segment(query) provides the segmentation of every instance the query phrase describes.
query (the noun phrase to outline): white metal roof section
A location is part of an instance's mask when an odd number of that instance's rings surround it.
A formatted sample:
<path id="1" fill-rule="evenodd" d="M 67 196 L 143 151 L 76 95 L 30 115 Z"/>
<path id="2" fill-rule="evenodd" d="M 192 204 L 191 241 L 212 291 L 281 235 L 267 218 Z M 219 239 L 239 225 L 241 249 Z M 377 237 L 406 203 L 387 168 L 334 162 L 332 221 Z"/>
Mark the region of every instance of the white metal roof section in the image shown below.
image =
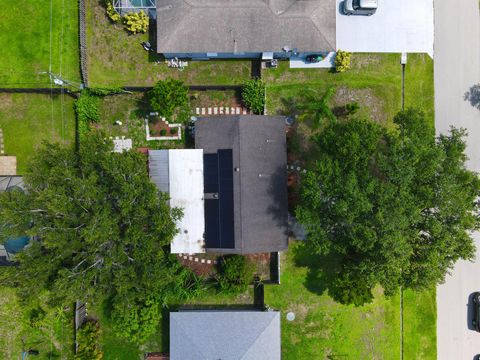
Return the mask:
<path id="1" fill-rule="evenodd" d="M 337 4 L 336 17 L 336 48 L 351 52 L 406 53 L 426 53 L 433 57 L 434 28 L 434 13 L 433 0 L 404 0 L 400 1 L 384 0 L 378 0 L 378 7 L 376 13 L 371 16 L 348 16 L 343 14 L 343 8 L 344 0 L 336 0 Z"/>
<path id="2" fill-rule="evenodd" d="M 183 209 L 183 216 L 181 220 L 176 223 L 179 231 L 173 240 L 171 247 L 171 253 L 187 253 L 192 254 L 205 252 L 204 234 L 205 230 L 204 203 L 203 149 L 171 149 L 169 150 L 155 150 L 149 151 L 149 159 L 150 175 L 153 181 L 161 191 L 168 191 L 170 198 L 170 206 Z M 168 178 L 168 187 L 166 186 L 164 176 L 166 171 Z"/>

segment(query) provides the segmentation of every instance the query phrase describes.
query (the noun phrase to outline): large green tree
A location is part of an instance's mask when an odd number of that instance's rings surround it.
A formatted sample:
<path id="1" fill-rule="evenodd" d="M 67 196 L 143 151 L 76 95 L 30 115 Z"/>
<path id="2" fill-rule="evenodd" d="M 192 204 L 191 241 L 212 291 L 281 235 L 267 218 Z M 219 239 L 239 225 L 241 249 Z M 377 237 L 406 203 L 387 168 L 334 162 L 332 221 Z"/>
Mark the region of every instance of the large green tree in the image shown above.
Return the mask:
<path id="1" fill-rule="evenodd" d="M 151 107 L 162 116 L 167 118 L 168 121 L 178 110 L 185 111 L 188 107 L 188 88 L 182 81 L 170 78 L 169 79 L 158 81 L 152 89 L 147 94 Z"/>
<path id="2" fill-rule="evenodd" d="M 338 301 L 360 305 L 372 299 L 372 289 L 380 284 L 387 294 L 393 294 L 401 286 L 416 289 L 422 289 L 441 282 L 457 260 L 474 258 L 474 244 L 469 232 L 478 228 L 480 182 L 477 174 L 466 169 L 464 130 L 451 129 L 450 133 L 436 138 L 433 127 L 429 126 L 422 112 L 409 110 L 396 115 L 394 122 L 398 128 L 389 130 L 371 121 L 355 119 L 340 123 L 331 122 L 314 139 L 316 160 L 302 180 L 300 205 L 297 209 L 298 219 L 307 227 L 310 248 L 319 254 L 334 258 L 331 281 L 327 285 L 332 296 Z"/>
<path id="3" fill-rule="evenodd" d="M 46 289 L 57 301 L 89 300 L 108 299 L 113 309 L 114 320 L 122 326 L 122 332 L 140 341 L 154 330 L 160 316 L 159 311 L 151 308 L 164 304 L 166 300 L 186 277 L 177 275 L 184 272 L 174 257 L 169 254 L 169 245 L 176 232 L 175 220 L 182 216 L 180 211 L 169 207 L 166 195 L 159 192 L 149 180 L 145 156 L 135 151 L 112 153 L 113 145 L 99 133 L 93 131 L 82 143 L 78 152 L 74 148 L 55 144 L 46 144 L 35 153 L 25 177 L 26 191 L 11 191 L 0 194 L 0 238 L 18 235 L 27 234 L 36 238 L 17 258 L 19 265 L 12 273 L 11 282 L 18 287 L 25 297 L 37 295 Z"/>

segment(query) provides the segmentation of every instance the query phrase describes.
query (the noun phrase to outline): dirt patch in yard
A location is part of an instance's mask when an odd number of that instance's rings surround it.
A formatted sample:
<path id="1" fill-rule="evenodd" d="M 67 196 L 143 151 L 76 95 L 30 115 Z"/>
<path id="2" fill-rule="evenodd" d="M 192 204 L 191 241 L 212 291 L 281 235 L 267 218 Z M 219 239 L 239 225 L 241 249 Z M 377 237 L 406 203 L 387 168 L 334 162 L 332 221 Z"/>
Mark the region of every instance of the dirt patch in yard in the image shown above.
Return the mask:
<path id="1" fill-rule="evenodd" d="M 360 108 L 358 112 L 359 115 L 363 115 L 370 116 L 375 121 L 381 123 L 386 123 L 387 120 L 385 112 L 383 110 L 382 102 L 376 97 L 371 89 L 353 89 L 345 87 L 338 87 L 334 97 L 334 102 L 337 107 L 345 106 L 346 104 L 355 102 L 359 104 Z"/>
<path id="2" fill-rule="evenodd" d="M 12 95 L 10 94 L 0 94 L 0 111 L 5 110 L 11 110 L 13 103 Z"/>
<path id="3" fill-rule="evenodd" d="M 360 69 L 374 65 L 378 65 L 380 64 L 382 59 L 381 55 L 371 54 L 352 54 L 351 63 L 351 68 L 354 69 Z"/>

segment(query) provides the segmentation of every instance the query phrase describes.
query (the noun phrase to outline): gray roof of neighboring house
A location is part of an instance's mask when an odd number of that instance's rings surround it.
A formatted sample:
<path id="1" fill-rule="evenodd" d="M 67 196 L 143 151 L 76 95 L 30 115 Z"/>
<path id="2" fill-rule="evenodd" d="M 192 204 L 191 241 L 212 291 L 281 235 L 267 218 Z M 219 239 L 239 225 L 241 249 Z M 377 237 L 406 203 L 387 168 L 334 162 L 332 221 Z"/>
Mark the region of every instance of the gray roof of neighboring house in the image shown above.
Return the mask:
<path id="1" fill-rule="evenodd" d="M 170 360 L 215 360 L 219 359 L 226 360 L 281 360 L 280 312 L 275 311 L 183 311 L 170 313 Z"/>
<path id="2" fill-rule="evenodd" d="M 336 0 L 170 0 L 157 0 L 157 52 L 162 53 L 204 53 L 209 52 L 228 53 L 281 52 L 283 47 L 296 48 L 299 52 L 314 51 L 334 51 L 336 46 Z"/>
<path id="3" fill-rule="evenodd" d="M 23 181 L 23 177 L 21 176 L 0 176 L 0 192 L 3 191 L 9 190 L 15 188 L 19 188 L 23 190 L 25 186 Z"/>
<path id="4" fill-rule="evenodd" d="M 215 249 L 231 253 L 253 253 L 282 251 L 288 247 L 288 238 L 287 234 L 288 220 L 287 175 L 286 171 L 287 157 L 285 126 L 285 117 L 275 116 L 235 115 L 237 116 L 218 116 L 199 118 L 195 124 L 195 145 L 197 149 L 203 149 L 205 157 L 224 149 L 232 149 L 233 169 L 239 169 L 233 172 L 233 223 L 234 249 Z M 215 247 L 209 245 L 209 234 L 207 230 L 206 235 L 207 248 L 214 251 Z M 222 224 L 222 216 L 224 212 L 220 211 L 220 228 Z M 207 210 L 206 215 L 206 223 L 210 223 Z M 206 175 L 208 167 L 204 169 Z"/>

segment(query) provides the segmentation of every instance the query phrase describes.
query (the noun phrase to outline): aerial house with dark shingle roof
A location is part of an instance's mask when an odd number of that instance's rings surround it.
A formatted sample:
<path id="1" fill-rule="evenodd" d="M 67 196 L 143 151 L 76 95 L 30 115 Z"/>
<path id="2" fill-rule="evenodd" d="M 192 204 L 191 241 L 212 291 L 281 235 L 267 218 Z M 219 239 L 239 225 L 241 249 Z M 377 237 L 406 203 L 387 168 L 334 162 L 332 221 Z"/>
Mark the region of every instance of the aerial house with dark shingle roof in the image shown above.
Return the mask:
<path id="1" fill-rule="evenodd" d="M 335 51 L 336 41 L 336 0 L 171 0 L 157 0 L 157 52 L 168 58 L 174 57 L 200 59 L 231 58 L 289 58 L 292 54 L 301 55 L 306 53 Z"/>
<path id="2" fill-rule="evenodd" d="M 205 247 L 207 252 L 215 252 L 242 254 L 283 251 L 288 247 L 287 231 L 288 205 L 287 195 L 286 150 L 285 117 L 279 116 L 251 116 L 236 115 L 199 118 L 195 123 L 195 147 L 203 150 L 204 164 Z"/>

